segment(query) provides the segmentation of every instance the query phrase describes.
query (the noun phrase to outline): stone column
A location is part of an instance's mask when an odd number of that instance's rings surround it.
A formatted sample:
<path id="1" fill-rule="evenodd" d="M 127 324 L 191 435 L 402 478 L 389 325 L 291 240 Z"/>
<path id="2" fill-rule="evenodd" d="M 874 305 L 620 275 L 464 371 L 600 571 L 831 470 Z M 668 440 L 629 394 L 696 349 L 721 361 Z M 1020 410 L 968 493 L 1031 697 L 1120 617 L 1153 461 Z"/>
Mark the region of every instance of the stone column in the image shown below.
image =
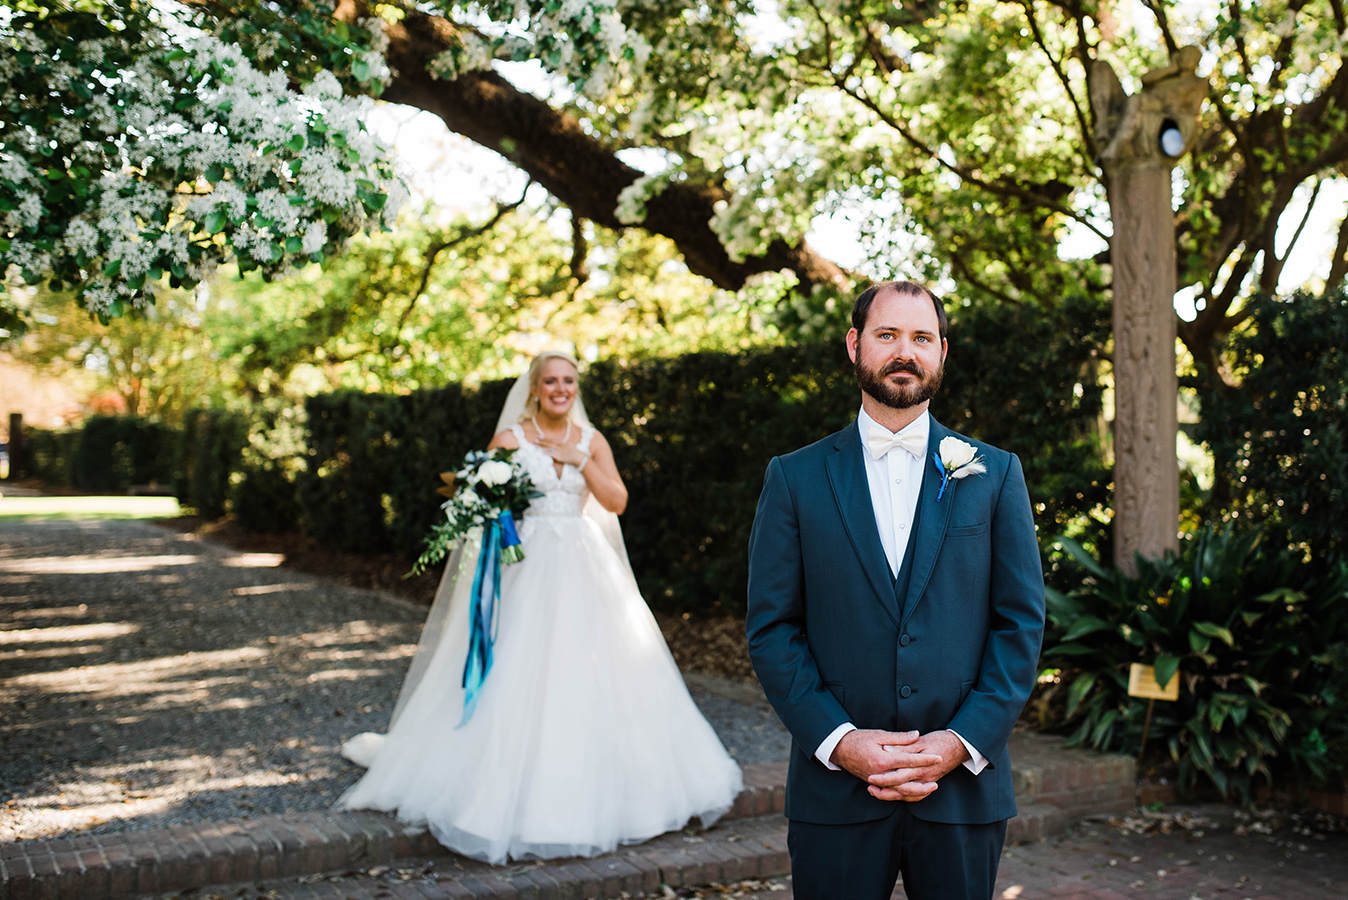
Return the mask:
<path id="1" fill-rule="evenodd" d="M 1115 464 L 1114 528 L 1115 563 L 1126 572 L 1135 573 L 1135 554 L 1154 559 L 1178 547 L 1179 491 L 1176 443 L 1178 435 L 1175 314 L 1176 262 L 1170 171 L 1191 145 L 1197 130 L 1197 116 L 1208 86 L 1195 73 L 1202 51 L 1188 46 L 1175 53 L 1170 66 L 1144 74 L 1142 91 L 1129 97 L 1106 62 L 1098 61 L 1092 66 L 1090 90 L 1100 162 L 1105 171 L 1113 226 L 1110 253 L 1112 263 L 1115 403 L 1114 436 Z"/>

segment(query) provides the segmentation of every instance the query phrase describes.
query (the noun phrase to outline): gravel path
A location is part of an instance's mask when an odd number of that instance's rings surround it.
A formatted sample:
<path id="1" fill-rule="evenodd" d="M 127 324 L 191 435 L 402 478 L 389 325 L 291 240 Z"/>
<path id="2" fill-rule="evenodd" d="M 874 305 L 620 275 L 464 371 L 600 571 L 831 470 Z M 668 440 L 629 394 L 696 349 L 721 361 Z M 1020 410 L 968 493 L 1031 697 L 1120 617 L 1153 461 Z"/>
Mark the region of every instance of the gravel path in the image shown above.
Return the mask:
<path id="1" fill-rule="evenodd" d="M 145 523 L 121 520 L 0 520 L 0 840 L 41 838 L 328 808 L 361 773 L 336 752 L 346 736 L 385 727 L 426 610 L 397 597 L 343 586 L 283 568 L 279 555 L 237 552 Z M 735 757 L 745 764 L 786 759 L 790 739 L 755 687 L 691 674 L 691 693 Z"/>

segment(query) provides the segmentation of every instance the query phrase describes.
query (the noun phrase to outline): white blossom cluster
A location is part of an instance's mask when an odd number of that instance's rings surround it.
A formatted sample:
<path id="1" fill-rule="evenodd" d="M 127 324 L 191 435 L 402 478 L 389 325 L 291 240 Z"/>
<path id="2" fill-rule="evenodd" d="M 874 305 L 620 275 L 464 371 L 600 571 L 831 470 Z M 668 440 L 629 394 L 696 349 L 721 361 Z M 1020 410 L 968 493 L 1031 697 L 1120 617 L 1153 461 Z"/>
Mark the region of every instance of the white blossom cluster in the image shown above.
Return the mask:
<path id="1" fill-rule="evenodd" d="M 237 48 L 204 34 L 151 34 L 133 46 L 118 34 L 79 43 L 6 24 L 0 22 L 0 40 L 50 64 L 38 91 L 13 54 L 0 54 L 0 105 L 43 110 L 51 127 L 29 128 L 8 116 L 0 126 L 0 197 L 17 206 L 0 214 L 0 272 L 12 265 L 26 281 L 54 278 L 78 287 L 84 304 L 99 314 L 150 301 L 155 282 L 167 274 L 188 285 L 204 279 L 216 265 L 231 258 L 273 276 L 335 250 L 357 231 L 387 227 L 400 204 L 404 190 L 391 169 L 390 152 L 363 128 L 372 100 L 346 98 L 336 77 L 324 71 L 298 95 L 291 90 L 284 72 L 258 72 Z M 52 190 L 64 180 L 73 188 L 58 196 Z"/>
<path id="2" fill-rule="evenodd" d="M 641 0 L 565 0 L 557 6 L 547 0 L 517 0 L 514 11 L 519 29 L 496 29 L 498 33 L 487 34 L 462 28 L 457 32 L 458 43 L 429 63 L 429 70 L 437 77 L 447 81 L 472 71 L 488 69 L 494 59 L 538 60 L 551 72 L 577 85 L 586 96 L 602 97 L 622 78 L 643 67 L 652 49 L 644 37 L 623 23 L 623 10 Z"/>

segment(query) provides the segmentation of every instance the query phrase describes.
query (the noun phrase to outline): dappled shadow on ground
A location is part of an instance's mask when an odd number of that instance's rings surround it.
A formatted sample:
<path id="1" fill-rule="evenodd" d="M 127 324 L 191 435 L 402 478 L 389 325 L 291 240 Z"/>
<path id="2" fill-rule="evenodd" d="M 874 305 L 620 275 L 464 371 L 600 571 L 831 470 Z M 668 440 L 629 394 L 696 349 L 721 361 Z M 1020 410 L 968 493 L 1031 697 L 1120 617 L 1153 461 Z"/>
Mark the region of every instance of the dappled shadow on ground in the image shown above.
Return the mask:
<path id="1" fill-rule="evenodd" d="M 319 546 L 311 539 L 295 533 L 270 534 L 245 530 L 228 518 L 209 523 L 194 515 L 156 521 L 165 528 L 206 537 L 212 542 L 248 552 L 269 552 L 283 554 L 286 568 L 300 572 L 312 573 L 355 587 L 384 591 L 427 606 L 431 604 L 442 573 L 440 567 L 435 567 L 418 577 L 404 578 L 413 561 L 394 553 L 343 553 Z M 658 612 L 654 613 L 680 670 L 757 683 L 748 654 L 743 616 L 698 617 Z"/>
<path id="2" fill-rule="evenodd" d="M 329 807 L 359 773 L 336 753 L 342 739 L 361 730 L 383 730 L 425 612 L 414 605 L 390 609 L 388 601 L 362 591 L 338 587 L 281 567 L 283 554 L 225 551 L 191 537 L 140 524 L 47 521 L 0 523 L 0 840 L 56 836 L 74 831 L 115 829 Z M 116 529 L 112 550 L 105 532 L 96 539 L 92 529 Z"/>

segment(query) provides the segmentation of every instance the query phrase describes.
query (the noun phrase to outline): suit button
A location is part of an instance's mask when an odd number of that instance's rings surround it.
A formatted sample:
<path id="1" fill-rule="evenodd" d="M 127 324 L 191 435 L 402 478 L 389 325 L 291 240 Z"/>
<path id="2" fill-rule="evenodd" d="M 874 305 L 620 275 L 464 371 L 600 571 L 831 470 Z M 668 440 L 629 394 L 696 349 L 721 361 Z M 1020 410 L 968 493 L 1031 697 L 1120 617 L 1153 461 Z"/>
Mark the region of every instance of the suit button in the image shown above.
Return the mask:
<path id="1" fill-rule="evenodd" d="M 910 687 L 905 685 L 900 690 L 900 696 L 905 699 L 909 698 L 912 692 Z"/>
<path id="2" fill-rule="evenodd" d="M 899 640 L 900 646 L 908 646 L 911 641 L 911 637 L 907 634 L 902 634 Z"/>

